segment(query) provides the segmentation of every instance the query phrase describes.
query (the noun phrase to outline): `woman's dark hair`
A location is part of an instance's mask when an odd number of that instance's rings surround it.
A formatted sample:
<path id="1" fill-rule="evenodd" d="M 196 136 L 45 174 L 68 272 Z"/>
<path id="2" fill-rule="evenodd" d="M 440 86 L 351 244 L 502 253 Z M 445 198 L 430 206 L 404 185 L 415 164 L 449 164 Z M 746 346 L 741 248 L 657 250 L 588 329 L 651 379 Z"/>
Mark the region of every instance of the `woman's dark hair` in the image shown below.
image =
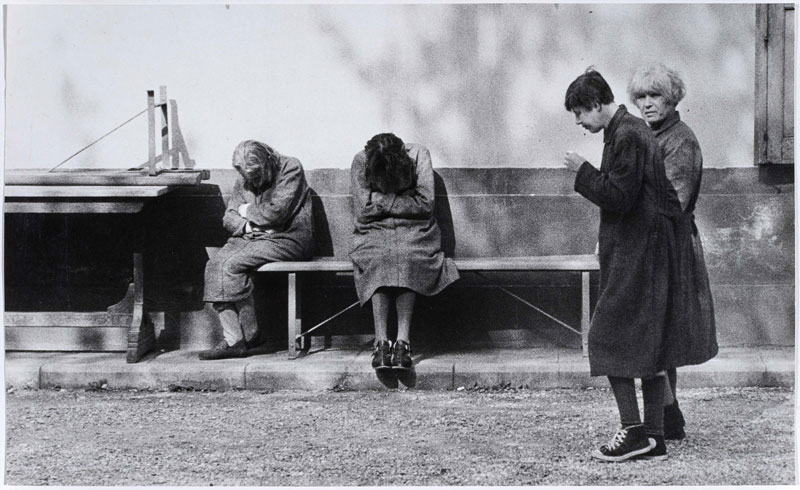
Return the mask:
<path id="1" fill-rule="evenodd" d="M 365 178 L 367 182 L 373 189 L 386 193 L 398 193 L 416 186 L 416 164 L 407 153 L 404 143 L 400 138 L 391 133 L 382 133 L 374 136 L 365 144 L 366 159 Z"/>
<path id="2" fill-rule="evenodd" d="M 614 96 L 610 87 L 600 73 L 596 71 L 593 67 L 589 67 L 584 74 L 577 77 L 568 87 L 565 98 L 565 107 L 568 112 L 578 107 L 591 110 L 595 103 L 602 105 L 614 102 Z"/>

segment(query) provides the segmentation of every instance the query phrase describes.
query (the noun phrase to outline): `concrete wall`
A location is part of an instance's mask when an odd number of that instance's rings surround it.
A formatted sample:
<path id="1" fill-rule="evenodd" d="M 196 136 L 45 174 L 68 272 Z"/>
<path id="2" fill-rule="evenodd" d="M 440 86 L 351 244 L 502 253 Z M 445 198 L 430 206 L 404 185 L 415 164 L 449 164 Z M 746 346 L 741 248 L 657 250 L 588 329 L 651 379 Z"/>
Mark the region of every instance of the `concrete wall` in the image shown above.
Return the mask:
<path id="1" fill-rule="evenodd" d="M 190 157 L 203 169 L 228 168 L 233 147 L 242 139 L 259 139 L 301 159 L 307 169 L 348 168 L 354 154 L 373 134 L 388 131 L 430 147 L 436 167 L 558 167 L 566 149 L 588 156 L 601 154 L 602 140 L 575 127 L 573 116 L 564 110 L 563 97 L 569 83 L 592 64 L 606 77 L 619 102 L 626 102 L 627 79 L 638 64 L 657 59 L 681 71 L 688 94 L 678 107 L 701 141 L 707 167 L 747 167 L 753 164 L 755 8 L 752 4 L 549 4 L 545 3 L 373 5 L 157 5 L 9 5 L 6 10 L 6 97 L 5 168 L 50 168 L 146 107 L 145 91 L 166 84 L 169 97 L 177 101 L 181 133 Z M 141 116 L 65 164 L 66 168 L 128 168 L 147 160 L 146 118 Z"/>
<path id="2" fill-rule="evenodd" d="M 696 219 L 703 239 L 716 308 L 719 341 L 722 346 L 794 346 L 794 185 L 771 184 L 754 169 L 706 169 Z M 564 169 L 473 169 L 441 168 L 437 170 L 437 216 L 442 227 L 444 250 L 459 256 L 591 253 L 596 241 L 598 210 L 572 190 L 572 175 Z M 6 310 L 98 310 L 120 299 L 130 278 L 130 255 L 135 236 L 132 217 L 6 215 L 6 261 Z M 147 300 L 150 310 L 166 312 L 160 328 L 162 347 L 199 349 L 211 345 L 219 336 L 215 316 L 201 303 L 206 246 L 221 246 L 227 237 L 219 222 L 235 173 L 231 170 L 215 171 L 202 187 L 170 193 L 144 210 L 142 218 L 148 223 Z M 482 279 L 466 274 L 461 281 L 438 296 L 419 300 L 414 327 L 414 339 L 429 346 L 532 345 L 565 345 L 579 348 L 579 337 L 486 285 Z M 318 254 L 346 257 L 351 226 L 348 170 L 320 169 L 306 172 L 314 194 Z M 579 276 L 564 273 L 496 274 L 492 278 L 571 325 L 579 325 Z M 307 319 L 312 325 L 356 300 L 351 277 L 321 274 L 309 278 L 305 292 Z M 285 275 L 259 274 L 257 304 L 260 323 L 277 342 L 285 339 Z M 362 341 L 371 333 L 371 309 L 353 310 L 331 323 L 331 331 L 341 343 Z"/>

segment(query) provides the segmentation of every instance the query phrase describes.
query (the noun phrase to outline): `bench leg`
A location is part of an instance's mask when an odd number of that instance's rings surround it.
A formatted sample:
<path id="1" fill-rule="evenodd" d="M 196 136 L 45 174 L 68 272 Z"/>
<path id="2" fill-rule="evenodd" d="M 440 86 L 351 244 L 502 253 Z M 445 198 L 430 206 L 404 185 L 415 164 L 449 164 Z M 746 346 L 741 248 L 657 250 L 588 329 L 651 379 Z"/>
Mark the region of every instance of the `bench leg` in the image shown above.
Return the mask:
<path id="1" fill-rule="evenodd" d="M 582 351 L 584 357 L 588 356 L 588 338 L 590 326 L 590 272 L 586 271 L 581 272 L 582 280 L 582 284 L 581 288 L 582 294 L 582 307 L 581 322 L 582 344 Z"/>
<path id="2" fill-rule="evenodd" d="M 134 253 L 133 257 L 134 261 L 133 266 L 134 277 L 133 290 L 133 315 L 128 334 L 128 344 L 126 358 L 126 363 L 136 363 L 149 351 L 155 348 L 155 337 L 154 326 L 146 312 L 144 306 L 144 263 L 142 253 Z"/>
<path id="3" fill-rule="evenodd" d="M 289 359 L 295 359 L 298 354 L 298 342 L 296 339 L 297 335 L 302 331 L 301 318 L 301 310 L 299 285 L 298 278 L 296 273 L 288 273 L 287 303 L 288 309 L 287 321 L 288 339 L 288 347 Z"/>

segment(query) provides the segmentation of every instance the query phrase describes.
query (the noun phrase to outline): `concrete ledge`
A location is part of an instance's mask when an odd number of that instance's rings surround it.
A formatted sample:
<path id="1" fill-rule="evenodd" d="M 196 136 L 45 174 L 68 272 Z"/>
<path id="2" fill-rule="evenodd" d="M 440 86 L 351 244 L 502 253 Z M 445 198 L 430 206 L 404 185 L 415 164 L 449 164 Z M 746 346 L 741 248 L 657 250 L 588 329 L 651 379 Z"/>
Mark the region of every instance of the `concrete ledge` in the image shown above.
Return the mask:
<path id="1" fill-rule="evenodd" d="M 370 365 L 371 351 L 362 349 L 334 349 L 315 352 L 292 361 L 288 360 L 285 351 L 242 359 L 215 361 L 198 361 L 197 351 L 184 350 L 152 355 L 138 364 L 126 364 L 124 353 L 7 353 L 5 365 L 6 388 L 49 388 L 82 389 L 104 382 L 108 389 L 167 389 L 171 387 L 218 390 L 248 389 L 253 390 L 326 390 L 330 389 L 373 390 L 393 389 L 448 390 L 461 388 L 507 386 L 533 389 L 607 387 L 605 377 L 590 377 L 588 360 L 577 349 L 555 348 L 532 349 L 485 349 L 462 352 L 435 353 L 431 352 L 414 353 L 416 368 L 412 373 L 376 376 Z M 684 387 L 794 386 L 794 348 L 734 348 L 722 350 L 716 358 L 702 365 L 684 367 L 679 370 L 680 385 Z"/>

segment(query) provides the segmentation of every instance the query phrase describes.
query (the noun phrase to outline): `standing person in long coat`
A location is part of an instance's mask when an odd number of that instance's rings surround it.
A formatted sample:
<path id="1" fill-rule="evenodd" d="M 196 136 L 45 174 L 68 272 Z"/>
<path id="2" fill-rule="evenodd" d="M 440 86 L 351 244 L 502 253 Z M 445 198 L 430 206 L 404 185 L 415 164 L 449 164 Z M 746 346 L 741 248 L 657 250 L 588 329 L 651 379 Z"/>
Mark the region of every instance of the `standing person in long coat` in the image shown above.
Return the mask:
<path id="1" fill-rule="evenodd" d="M 441 243 L 441 233 L 434 215 L 434 179 L 430 153 L 424 146 L 416 144 L 406 144 L 398 137 L 390 133 L 374 135 L 354 158 L 351 169 L 351 189 L 355 222 L 352 247 L 350 257 L 354 265 L 354 279 L 359 300 L 362 306 L 371 299 L 375 331 L 375 346 L 372 358 L 372 367 L 377 370 L 412 369 L 410 333 L 414 305 L 417 293 L 427 296 L 435 295 L 459 278 L 454 262 L 443 254 Z M 393 303 L 397 310 L 397 335 L 394 343 L 389 340 L 387 331 L 389 310 Z"/>
<path id="2" fill-rule="evenodd" d="M 200 360 L 211 360 L 246 356 L 249 348 L 255 347 L 259 343 L 253 297 L 252 272 L 263 264 L 276 261 L 302 260 L 311 257 L 313 249 L 312 201 L 301 163 L 297 158 L 282 155 L 264 143 L 248 140 L 237 145 L 231 163 L 239 174 L 236 180 L 223 217 L 223 227 L 232 234 L 220 251 L 208 261 L 205 271 L 204 301 L 210 302 L 217 313 L 223 329 L 223 338 L 214 348 L 200 353 Z"/>
<path id="3" fill-rule="evenodd" d="M 592 456 L 603 461 L 622 461 L 637 456 L 658 459 L 666 459 L 666 448 L 663 437 L 664 357 L 664 339 L 671 327 L 670 294 L 674 291 L 671 275 L 675 267 L 676 241 L 673 221 L 681 212 L 676 194 L 668 184 L 659 147 L 651 131 L 642 120 L 629 114 L 624 105 L 617 105 L 610 87 L 598 72 L 590 68 L 569 85 L 565 98 L 565 108 L 575 114 L 575 122 L 594 134 L 603 129 L 604 146 L 600 170 L 576 153 L 567 151 L 564 164 L 577 173 L 574 189 L 600 208 L 599 247 L 600 277 L 598 298 L 589 333 L 589 358 L 592 376 L 608 376 L 619 409 L 621 426 L 609 443 L 600 447 Z M 644 403 L 644 425 L 641 420 L 635 390 L 634 378 L 641 378 Z"/>
<path id="4" fill-rule="evenodd" d="M 681 290 L 680 299 L 684 316 L 667 338 L 665 359 L 670 388 L 667 393 L 664 411 L 664 425 L 665 439 L 681 439 L 685 437 L 683 415 L 679 407 L 676 393 L 677 375 L 676 367 L 704 363 L 718 353 L 713 303 L 701 241 L 695 222 L 694 213 L 701 186 L 703 159 L 699 143 L 692 130 L 682 121 L 676 107 L 686 94 L 685 85 L 678 73 L 659 62 L 638 67 L 628 84 L 628 93 L 631 100 L 639 109 L 643 118 L 651 128 L 663 152 L 666 174 L 680 201 L 682 212 L 676 224 Z"/>

